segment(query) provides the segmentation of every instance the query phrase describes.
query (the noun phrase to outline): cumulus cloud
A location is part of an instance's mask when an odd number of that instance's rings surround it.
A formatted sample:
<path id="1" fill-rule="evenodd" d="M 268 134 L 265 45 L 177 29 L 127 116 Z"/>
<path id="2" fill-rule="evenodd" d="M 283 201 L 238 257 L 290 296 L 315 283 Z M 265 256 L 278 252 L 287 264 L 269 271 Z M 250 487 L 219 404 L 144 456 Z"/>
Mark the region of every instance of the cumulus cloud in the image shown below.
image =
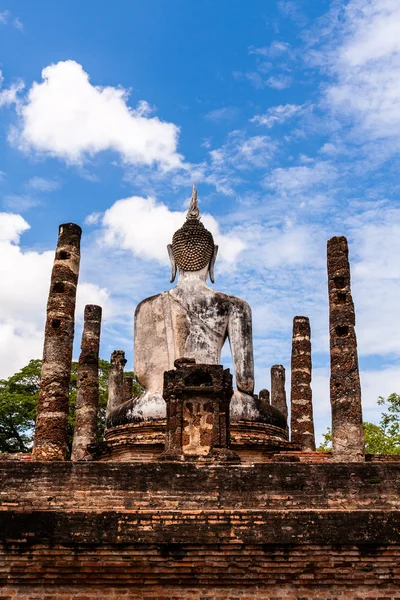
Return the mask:
<path id="1" fill-rule="evenodd" d="M 145 102 L 141 101 L 135 110 L 127 105 L 128 91 L 122 88 L 96 86 L 91 84 L 89 77 L 81 65 L 69 59 L 46 67 L 42 72 L 42 82 L 33 84 L 19 110 L 20 124 L 10 137 L 11 141 L 22 149 L 35 151 L 57 157 L 69 163 L 81 164 L 87 157 L 105 150 L 111 150 L 119 153 L 124 163 L 132 165 L 157 165 L 164 170 L 181 167 L 181 157 L 177 152 L 179 129 L 174 123 L 163 122 L 157 117 L 149 118 L 150 106 Z"/>
<path id="2" fill-rule="evenodd" d="M 118 201 L 105 212 L 102 222 L 104 228 L 103 237 L 106 244 L 126 250 L 144 259 L 156 260 L 164 264 L 168 264 L 167 244 L 171 243 L 173 233 L 184 224 L 186 212 L 171 211 L 167 206 L 151 197 L 145 198 L 134 196 Z M 220 246 L 220 257 L 226 264 L 233 264 L 244 247 L 244 243 L 238 238 L 222 234 L 217 222 L 212 216 L 205 214 L 201 216 L 203 224 L 212 232 L 216 244 Z"/>
<path id="3" fill-rule="evenodd" d="M 20 236 L 31 227 L 20 215 L 11 213 L 0 213 L 0 250 L 2 258 L 0 265 L 0 278 L 3 283 L 0 287 L 0 377 L 7 377 L 25 365 L 30 359 L 42 357 L 43 338 L 46 308 L 52 265 L 54 258 L 54 250 L 42 252 L 21 249 Z M 107 290 L 90 283 L 84 283 L 78 285 L 77 317 L 81 318 L 85 303 L 95 303 L 104 305 L 107 313 L 110 303 Z"/>
<path id="4" fill-rule="evenodd" d="M 351 0 L 345 8 L 341 24 L 334 38 L 339 37 L 340 43 L 335 47 L 331 47 L 328 54 L 329 68 L 336 80 L 326 88 L 325 101 L 338 115 L 348 117 L 354 125 L 358 125 L 363 131 L 377 138 L 398 136 L 400 129 L 400 5 L 398 0 Z"/>

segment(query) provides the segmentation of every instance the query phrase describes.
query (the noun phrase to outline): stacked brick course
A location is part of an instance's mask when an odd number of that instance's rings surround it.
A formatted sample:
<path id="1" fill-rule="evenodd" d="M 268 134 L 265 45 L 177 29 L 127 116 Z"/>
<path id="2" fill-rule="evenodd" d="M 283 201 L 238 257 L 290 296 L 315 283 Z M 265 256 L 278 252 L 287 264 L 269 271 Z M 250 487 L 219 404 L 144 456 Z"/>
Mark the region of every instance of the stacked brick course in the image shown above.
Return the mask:
<path id="1" fill-rule="evenodd" d="M 6 598 L 88 598 L 140 598 L 191 599 L 250 598 L 266 600 L 296 598 L 393 598 L 400 597 L 400 493 L 400 463 L 392 461 L 373 463 L 274 463 L 254 465 L 201 465 L 194 463 L 36 463 L 5 461 L 0 464 L 0 537 L 2 544 L 0 584 Z"/>

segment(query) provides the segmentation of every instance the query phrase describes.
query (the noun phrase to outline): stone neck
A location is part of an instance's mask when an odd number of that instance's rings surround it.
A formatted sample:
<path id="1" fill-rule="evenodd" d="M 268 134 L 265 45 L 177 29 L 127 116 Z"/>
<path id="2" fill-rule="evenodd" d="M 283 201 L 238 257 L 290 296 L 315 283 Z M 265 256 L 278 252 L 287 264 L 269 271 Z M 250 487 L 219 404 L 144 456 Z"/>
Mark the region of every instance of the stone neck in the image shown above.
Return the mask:
<path id="1" fill-rule="evenodd" d="M 206 280 L 208 275 L 208 266 L 207 266 L 201 270 L 191 272 L 178 269 L 178 281 L 176 287 L 176 289 L 186 290 L 202 288 L 207 288 Z"/>

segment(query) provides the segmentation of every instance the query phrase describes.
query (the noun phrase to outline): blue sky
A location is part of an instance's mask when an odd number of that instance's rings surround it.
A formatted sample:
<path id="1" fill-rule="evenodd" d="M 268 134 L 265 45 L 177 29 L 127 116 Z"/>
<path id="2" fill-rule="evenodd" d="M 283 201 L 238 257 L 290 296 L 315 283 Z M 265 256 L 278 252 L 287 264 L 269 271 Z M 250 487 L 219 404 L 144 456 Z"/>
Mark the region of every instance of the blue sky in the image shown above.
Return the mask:
<path id="1" fill-rule="evenodd" d="M 0 302 L 0 376 L 7 376 L 41 353 L 46 300 L 58 225 L 71 220 L 83 226 L 81 273 L 77 313 L 76 357 L 78 353 L 84 303 L 100 303 L 104 308 L 102 354 L 106 359 L 114 348 L 125 350 L 132 365 L 133 312 L 140 299 L 169 288 L 169 272 L 165 247 L 182 220 L 194 179 L 197 183 L 203 220 L 221 246 L 214 288 L 249 300 L 253 310 L 257 389 L 269 386 L 269 366 L 279 362 L 289 369 L 292 319 L 296 315 L 309 315 L 312 329 L 314 410 L 319 433 L 329 424 L 329 375 L 326 240 L 333 235 L 346 235 L 349 241 L 362 381 L 365 419 L 378 420 L 377 396 L 399 391 L 400 321 L 398 317 L 400 229 L 398 162 L 400 146 L 400 6 L 397 0 L 293 1 L 170 0 L 124 1 L 88 3 L 20 0 L 0 5 L 0 246 L 2 252 Z M 229 350 L 224 351 L 224 363 L 229 366 Z"/>

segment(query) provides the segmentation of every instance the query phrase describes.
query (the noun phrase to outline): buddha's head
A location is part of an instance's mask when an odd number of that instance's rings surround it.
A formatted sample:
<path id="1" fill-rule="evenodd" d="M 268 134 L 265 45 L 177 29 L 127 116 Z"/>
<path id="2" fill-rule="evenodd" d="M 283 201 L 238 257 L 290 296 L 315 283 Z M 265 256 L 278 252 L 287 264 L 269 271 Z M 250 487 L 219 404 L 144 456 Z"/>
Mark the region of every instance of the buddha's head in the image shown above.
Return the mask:
<path id="1" fill-rule="evenodd" d="M 184 225 L 174 233 L 172 243 L 167 246 L 172 269 L 171 280 L 171 284 L 175 279 L 177 268 L 183 272 L 204 272 L 206 278 L 208 273 L 213 284 L 214 282 L 214 266 L 218 250 L 218 246 L 214 244 L 214 240 L 212 234 L 204 226 L 200 220 L 200 214 L 198 206 L 196 184 L 194 183 L 190 205 Z"/>

